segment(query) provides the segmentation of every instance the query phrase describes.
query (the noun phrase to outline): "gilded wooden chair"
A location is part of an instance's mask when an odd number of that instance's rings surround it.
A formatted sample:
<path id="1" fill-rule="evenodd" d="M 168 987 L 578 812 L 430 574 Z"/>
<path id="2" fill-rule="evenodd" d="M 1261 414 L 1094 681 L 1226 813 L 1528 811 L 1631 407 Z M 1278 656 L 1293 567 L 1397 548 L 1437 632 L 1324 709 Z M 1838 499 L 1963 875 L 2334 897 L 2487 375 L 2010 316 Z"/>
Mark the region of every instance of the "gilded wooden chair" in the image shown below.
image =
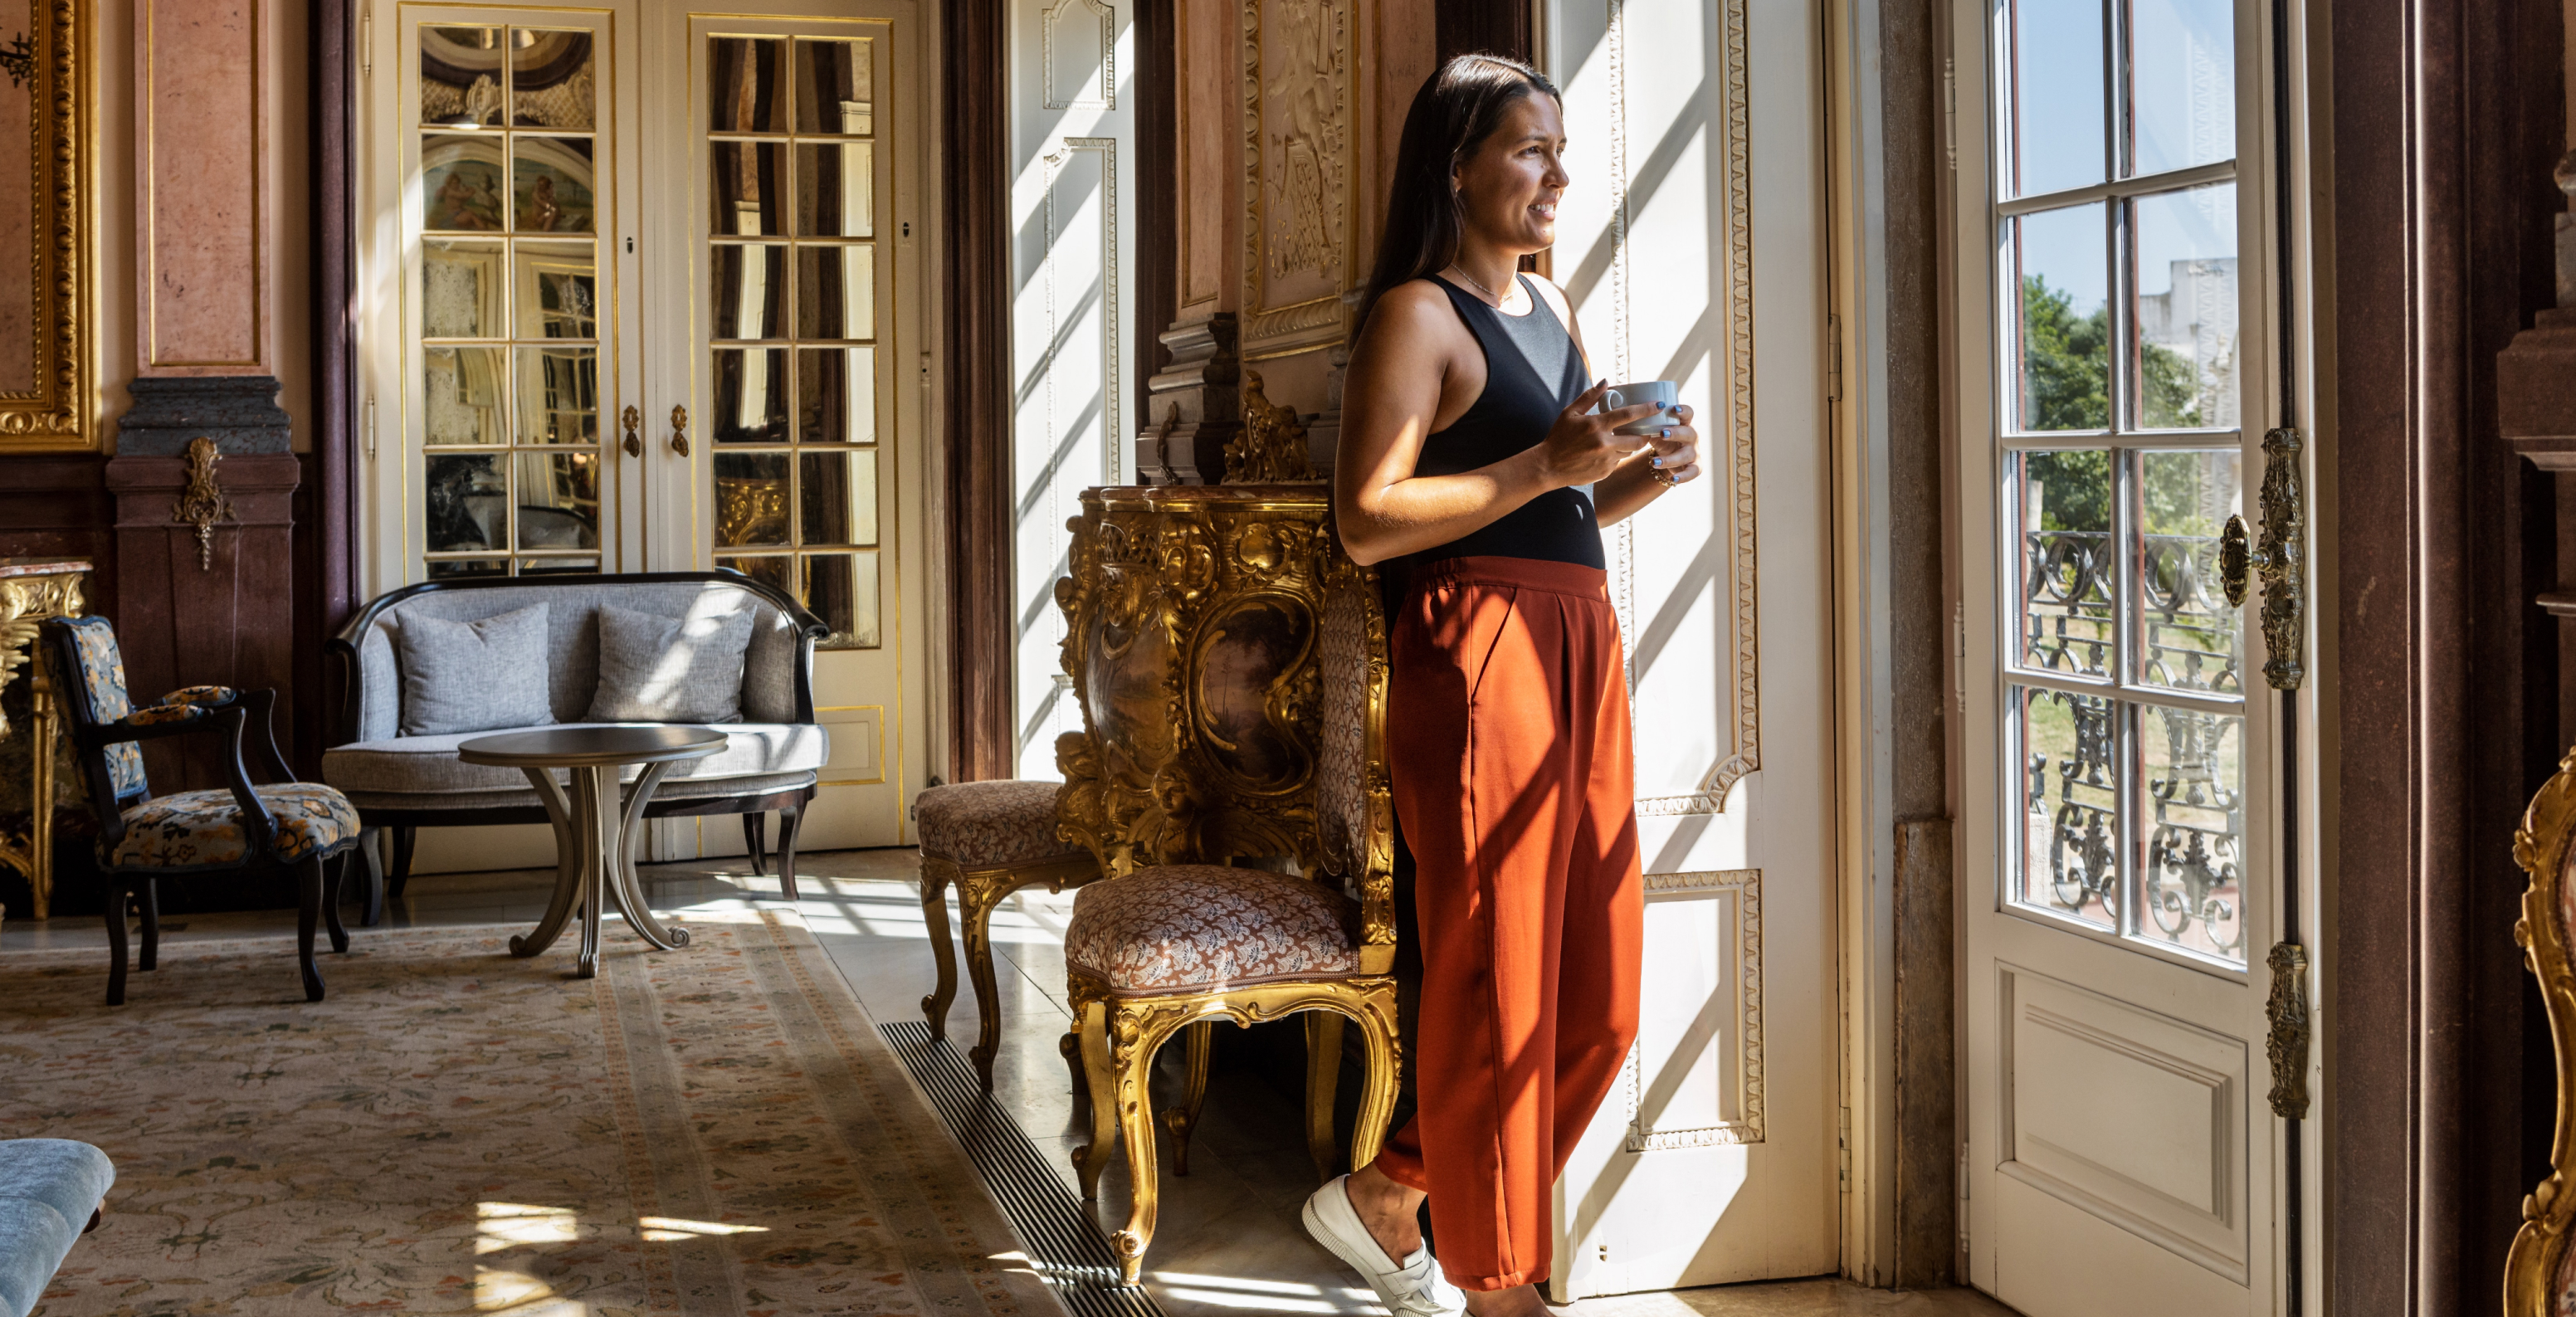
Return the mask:
<path id="1" fill-rule="evenodd" d="M 1307 1013 L 1309 1146 L 1321 1179 L 1339 1165 L 1332 1112 L 1345 1020 L 1357 1022 L 1369 1066 L 1351 1146 L 1352 1165 L 1375 1158 L 1391 1115 L 1399 1079 L 1391 796 L 1382 750 L 1386 676 L 1384 622 L 1373 574 L 1342 557 L 1323 524 L 1329 496 L 1319 488 L 1092 490 L 1075 525 L 1074 574 L 1057 592 L 1072 624 L 1065 646 L 1087 729 L 1059 739 L 1065 831 L 1092 846 L 1109 878 L 1081 889 L 1065 940 L 1070 992 L 1091 1101 L 1091 1141 L 1074 1154 L 1087 1200 L 1122 1143 L 1133 1193 L 1128 1222 L 1111 1237 L 1126 1283 L 1135 1283 L 1156 1227 L 1160 1186 L 1149 1082 L 1158 1049 L 1185 1029 L 1191 1034 L 1182 1101 L 1163 1115 L 1181 1170 L 1205 1089 L 1210 1025 L 1223 1018 L 1242 1026 Z"/>
<path id="2" fill-rule="evenodd" d="M 946 888 L 956 888 L 969 972 L 977 999 L 980 1035 L 970 1054 L 984 1089 L 990 1091 L 1000 1028 L 999 1003 L 989 925 L 996 907 L 1014 892 L 1041 884 L 1054 893 L 1093 881 L 1102 871 L 1090 851 L 1058 836 L 1056 812 L 1059 784 L 1045 781 L 996 780 L 929 787 L 916 799 L 915 818 L 921 853 L 921 898 L 937 965 L 936 989 L 921 1004 L 934 1036 L 945 1037 L 945 1018 L 956 993 L 956 969 L 947 920 Z"/>
<path id="3" fill-rule="evenodd" d="M 2504 1310 L 2508 1317 L 2569 1317 L 2576 1312 L 2576 1248 L 2569 1247 L 2576 1225 L 2576 1097 L 2576 961 L 2570 958 L 2576 940 L 2576 805 L 2576 751 L 2572 751 L 2532 800 L 2514 842 L 2515 857 L 2530 879 L 2514 933 L 2532 973 L 2538 978 L 2555 1045 L 2558 1084 L 2550 1173 L 2523 1201 L 2524 1221 L 2508 1252 Z"/>
<path id="4" fill-rule="evenodd" d="M 157 968 L 159 880 L 231 873 L 272 862 L 293 868 L 300 888 L 299 961 L 307 1001 L 321 1001 L 325 985 L 313 958 L 317 922 L 325 922 L 334 952 L 346 952 L 349 940 L 338 909 L 341 878 L 359 833 L 358 813 L 341 793 L 325 785 L 294 781 L 275 744 L 270 720 L 276 693 L 207 686 L 184 687 L 146 709 L 132 707 L 114 631 L 105 617 L 50 619 L 45 625 L 54 670 L 60 674 L 71 739 L 100 831 L 95 860 L 109 890 L 105 916 L 113 956 L 106 1003 L 123 1004 L 128 970 L 126 915 L 130 896 L 139 907 L 142 931 L 141 970 Z M 152 795 L 137 742 L 206 733 L 220 737 L 227 788 Z M 271 784 L 253 785 L 243 758 L 246 741 Z"/>

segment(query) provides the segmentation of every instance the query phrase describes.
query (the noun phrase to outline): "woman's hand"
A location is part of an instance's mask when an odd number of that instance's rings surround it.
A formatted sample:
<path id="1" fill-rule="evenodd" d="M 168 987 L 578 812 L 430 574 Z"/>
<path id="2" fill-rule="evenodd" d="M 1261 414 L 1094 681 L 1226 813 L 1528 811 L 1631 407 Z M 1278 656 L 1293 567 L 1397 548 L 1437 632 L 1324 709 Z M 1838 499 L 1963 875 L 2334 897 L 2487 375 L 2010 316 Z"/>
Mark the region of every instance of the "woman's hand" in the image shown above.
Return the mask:
<path id="1" fill-rule="evenodd" d="M 1610 527 L 1646 506 L 1670 488 L 1693 481 L 1703 473 L 1700 462 L 1698 433 L 1691 423 L 1694 413 L 1688 405 L 1679 405 L 1673 414 L 1673 422 L 1647 438 L 1645 456 L 1622 463 L 1616 476 L 1596 486 L 1594 502 L 1598 524 Z"/>
<path id="2" fill-rule="evenodd" d="M 1696 412 L 1686 404 L 1676 406 L 1674 415 L 1677 423 L 1663 429 L 1660 435 L 1650 437 L 1648 442 L 1653 451 L 1648 460 L 1650 470 L 1662 473 L 1670 485 L 1686 484 L 1702 474 L 1699 459 L 1698 434 L 1691 422 Z"/>
<path id="3" fill-rule="evenodd" d="M 1606 412 L 1596 411 L 1609 385 L 1598 382 L 1562 411 L 1538 450 L 1542 479 L 1548 488 L 1593 485 L 1605 479 L 1649 442 L 1638 437 L 1616 433 L 1617 429 L 1657 414 L 1658 404 L 1641 403 Z"/>

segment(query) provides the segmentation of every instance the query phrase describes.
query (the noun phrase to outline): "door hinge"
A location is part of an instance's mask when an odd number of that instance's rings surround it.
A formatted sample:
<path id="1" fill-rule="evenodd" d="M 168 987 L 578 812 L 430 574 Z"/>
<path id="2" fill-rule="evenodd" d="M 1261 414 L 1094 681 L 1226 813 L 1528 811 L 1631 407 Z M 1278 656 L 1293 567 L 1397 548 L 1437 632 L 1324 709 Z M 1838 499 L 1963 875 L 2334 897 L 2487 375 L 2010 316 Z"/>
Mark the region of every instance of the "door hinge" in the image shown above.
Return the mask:
<path id="1" fill-rule="evenodd" d="M 375 399 L 369 396 L 364 405 L 363 440 L 365 456 L 371 460 L 376 456 L 377 447 L 376 424 L 377 409 Z"/>
<path id="2" fill-rule="evenodd" d="M 1852 1186 L 1851 1115 L 1849 1106 L 1838 1108 L 1838 1182 L 1841 1193 L 1850 1193 Z"/>
<path id="3" fill-rule="evenodd" d="M 1963 1140 L 1958 1149 L 1957 1196 L 1959 1203 L 1956 1213 L 1957 1248 L 1963 1253 L 1969 1250 L 1970 1243 L 1970 1213 L 1967 1205 L 1972 1197 L 1970 1144 Z"/>
<path id="4" fill-rule="evenodd" d="M 1954 172 L 1957 167 L 1957 104 L 1955 80 L 1955 59 L 1945 56 L 1943 68 L 1944 108 L 1947 159 L 1948 167 Z"/>
<path id="5" fill-rule="evenodd" d="M 1829 313 L 1827 319 L 1827 401 L 1838 402 L 1843 399 L 1843 356 L 1838 315 Z"/>
<path id="6" fill-rule="evenodd" d="M 362 76 L 372 78 L 372 5 L 362 7 L 360 14 L 359 36 Z"/>
<path id="7" fill-rule="evenodd" d="M 1964 616 L 1964 601 L 1956 601 L 1954 605 L 1954 694 L 1958 711 L 1964 714 L 1967 709 L 1966 691 L 1967 643 Z"/>

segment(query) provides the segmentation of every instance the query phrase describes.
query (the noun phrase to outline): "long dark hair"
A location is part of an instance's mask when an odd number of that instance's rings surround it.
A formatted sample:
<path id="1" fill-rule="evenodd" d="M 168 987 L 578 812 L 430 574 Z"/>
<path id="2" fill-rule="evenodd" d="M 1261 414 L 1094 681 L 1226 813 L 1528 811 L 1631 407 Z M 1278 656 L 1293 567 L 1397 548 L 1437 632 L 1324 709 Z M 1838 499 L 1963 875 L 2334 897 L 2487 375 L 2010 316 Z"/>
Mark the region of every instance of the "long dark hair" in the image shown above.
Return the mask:
<path id="1" fill-rule="evenodd" d="M 1496 131 L 1512 105 L 1538 91 L 1562 103 L 1560 91 L 1530 65 L 1500 55 L 1477 53 L 1452 57 L 1424 83 L 1413 100 L 1403 126 L 1376 260 L 1353 326 L 1354 339 L 1384 293 L 1410 280 L 1430 276 L 1455 261 L 1465 223 L 1459 199 L 1451 184 L 1452 172 Z"/>

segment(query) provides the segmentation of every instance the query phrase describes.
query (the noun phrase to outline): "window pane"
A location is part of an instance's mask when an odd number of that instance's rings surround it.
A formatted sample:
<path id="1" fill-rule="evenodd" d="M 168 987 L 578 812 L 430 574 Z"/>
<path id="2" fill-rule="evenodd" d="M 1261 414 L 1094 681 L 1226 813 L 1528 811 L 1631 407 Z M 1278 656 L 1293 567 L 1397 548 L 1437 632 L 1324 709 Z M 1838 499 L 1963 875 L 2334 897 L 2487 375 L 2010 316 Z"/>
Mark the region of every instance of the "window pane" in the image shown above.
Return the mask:
<path id="1" fill-rule="evenodd" d="M 803 143 L 798 144 L 798 235 L 806 237 L 867 237 L 873 235 L 873 142 L 857 142 L 825 144 Z"/>
<path id="2" fill-rule="evenodd" d="M 516 455 L 518 549 L 598 549 L 598 454 L 523 452 Z"/>
<path id="3" fill-rule="evenodd" d="M 715 244 L 710 255 L 710 296 L 714 319 L 713 336 L 718 339 L 772 339 L 785 337 L 784 321 L 787 293 L 786 246 L 770 244 Z"/>
<path id="4" fill-rule="evenodd" d="M 785 41 L 777 39 L 719 37 L 710 39 L 710 132 L 784 132 L 780 78 L 780 62 Z"/>
<path id="5" fill-rule="evenodd" d="M 2017 291 L 2015 425 L 2024 432 L 2106 429 L 2109 424 L 2109 344 L 2106 206 L 2095 203 L 2016 218 L 2006 222 L 2006 268 Z"/>
<path id="6" fill-rule="evenodd" d="M 2109 678 L 2114 645 L 2111 515 L 2111 456 L 2104 451 L 2030 452 L 2016 458 L 2006 487 L 2019 543 L 2019 666 L 2081 677 Z"/>
<path id="7" fill-rule="evenodd" d="M 431 134 L 423 136 L 421 152 L 421 227 L 427 231 L 501 232 L 506 228 L 503 135 Z"/>
<path id="8" fill-rule="evenodd" d="M 788 546 L 789 456 L 784 453 L 719 452 L 713 458 L 716 515 L 715 547 Z"/>
<path id="9" fill-rule="evenodd" d="M 713 439 L 719 443 L 784 443 L 789 439 L 786 401 L 788 352 L 783 349 L 720 349 L 713 351 L 713 413 L 710 424 Z"/>
<path id="10" fill-rule="evenodd" d="M 498 125 L 503 104 L 501 28 L 474 26 L 420 27 L 421 96 L 420 119 L 423 125 L 470 127 Z"/>
<path id="11" fill-rule="evenodd" d="M 869 245 L 846 246 L 805 246 L 798 249 L 798 338 L 806 340 L 864 339 L 873 337 L 874 249 Z"/>
<path id="12" fill-rule="evenodd" d="M 514 228 L 520 233 L 589 233 L 594 230 L 592 139 L 513 136 Z"/>
<path id="13" fill-rule="evenodd" d="M 2148 452 L 2140 455 L 2135 524 L 2142 529 L 2135 542 L 2137 588 L 2133 630 L 2140 648 L 2135 679 L 2150 686 L 2229 695 L 2241 695 L 2241 612 L 2225 603 L 2218 577 L 2218 536 L 2228 517 L 2241 511 L 2241 452 L 2232 449 L 2190 452 Z"/>
<path id="14" fill-rule="evenodd" d="M 711 180 L 711 233 L 739 235 L 779 235 L 784 233 L 780 201 L 784 191 L 784 145 L 775 143 L 715 142 L 710 144 Z"/>
<path id="15" fill-rule="evenodd" d="M 494 445 L 508 442 L 508 419 L 503 405 L 506 376 L 506 349 L 495 347 L 432 347 L 424 348 L 424 441 L 430 445 Z"/>
<path id="16" fill-rule="evenodd" d="M 507 573 L 508 560 L 499 558 L 478 558 L 474 559 L 432 559 L 427 564 L 427 579 L 447 579 L 460 577 L 502 575 Z"/>
<path id="17" fill-rule="evenodd" d="M 518 336 L 525 339 L 594 339 L 598 337 L 598 308 L 594 249 L 591 243 L 521 243 L 517 247 L 516 303 L 519 309 Z"/>
<path id="18" fill-rule="evenodd" d="M 2021 783 L 2018 882 L 2012 894 L 2017 903 L 2048 910 L 2107 928 L 2116 928 L 2119 913 L 2117 783 L 2118 763 L 2114 706 L 2111 699 L 2015 686 L 2009 688 L 2018 742 L 2016 762 Z"/>
<path id="19" fill-rule="evenodd" d="M 2152 830 L 2147 838 L 2145 918 L 2139 919 L 2136 934 L 2238 962 L 2244 960 L 2241 871 L 2243 831 L 2242 770 L 2243 722 L 2241 718 L 2148 706 L 2141 709 L 2146 805 L 2152 812 Z"/>
<path id="20" fill-rule="evenodd" d="M 2238 271 L 2235 185 L 2230 183 L 2140 198 L 2132 202 L 2133 371 L 2136 423 L 2143 428 L 2235 428 L 2239 423 Z"/>
<path id="21" fill-rule="evenodd" d="M 799 457 L 800 544 L 810 545 L 874 545 L 877 541 L 876 451 L 870 450 L 830 452 L 803 452 Z"/>
<path id="22" fill-rule="evenodd" d="M 880 626 L 878 559 L 874 552 L 848 554 L 805 554 L 805 604 L 831 628 L 831 634 L 818 643 L 819 649 L 877 648 L 881 645 Z"/>
<path id="23" fill-rule="evenodd" d="M 428 553 L 505 549 L 508 493 L 498 454 L 445 454 L 426 458 L 423 510 Z"/>
<path id="24" fill-rule="evenodd" d="M 504 338 L 504 311 L 503 244 L 498 240 L 431 239 L 424 242 L 421 281 L 421 334 L 428 338 Z"/>
<path id="25" fill-rule="evenodd" d="M 522 347 L 518 349 L 519 443 L 595 445 L 598 441 L 597 348 L 585 347 Z"/>
<path id="26" fill-rule="evenodd" d="M 802 349 L 798 351 L 800 436 L 805 442 L 872 443 L 876 440 L 874 401 L 874 356 L 872 347 L 842 349 Z"/>
<path id="27" fill-rule="evenodd" d="M 592 35 L 586 31 L 549 31 L 514 26 L 510 33 L 510 69 L 513 126 L 588 131 L 595 127 L 596 78 Z"/>
<path id="28" fill-rule="evenodd" d="M 521 559 L 518 564 L 519 574 L 525 576 L 560 574 L 595 573 L 599 570 L 597 558 L 547 556 L 549 557 Z"/>
<path id="29" fill-rule="evenodd" d="M 773 586 L 791 598 L 796 594 L 792 556 L 783 555 L 740 557 L 720 557 L 716 559 L 716 566 L 738 571 L 754 579 Z"/>
<path id="30" fill-rule="evenodd" d="M 2233 6 L 2225 0 L 2132 0 L 2129 11 L 2130 133 L 2130 175 L 2146 175 L 2235 157 Z"/>
<path id="31" fill-rule="evenodd" d="M 2102 182 L 2106 177 L 2105 64 L 2101 0 L 2006 0 L 2003 11 L 2007 31 L 2009 88 L 2004 162 L 2008 193 L 2031 196 Z"/>
<path id="32" fill-rule="evenodd" d="M 795 130 L 799 133 L 840 134 L 866 134 L 872 131 L 870 40 L 797 39 L 796 46 L 799 73 Z"/>

